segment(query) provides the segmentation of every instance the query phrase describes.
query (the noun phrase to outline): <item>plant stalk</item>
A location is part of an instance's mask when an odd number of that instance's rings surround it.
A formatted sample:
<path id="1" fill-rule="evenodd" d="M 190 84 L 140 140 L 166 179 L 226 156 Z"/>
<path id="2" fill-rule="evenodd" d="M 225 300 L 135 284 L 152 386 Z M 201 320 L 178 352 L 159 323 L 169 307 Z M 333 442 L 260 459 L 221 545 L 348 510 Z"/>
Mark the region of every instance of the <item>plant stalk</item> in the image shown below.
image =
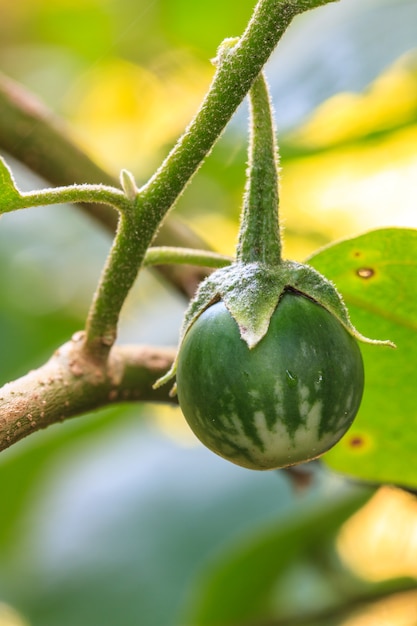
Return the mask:
<path id="1" fill-rule="evenodd" d="M 233 259 L 227 256 L 205 250 L 166 246 L 160 246 L 156 247 L 151 247 L 148 249 L 143 262 L 143 267 L 149 267 L 162 264 L 193 265 L 209 268 L 217 268 L 224 267 L 232 263 Z"/>
<path id="2" fill-rule="evenodd" d="M 115 240 L 90 309 L 86 327 L 85 350 L 93 358 L 102 361 L 106 359 L 116 338 L 118 317 L 122 306 L 132 286 L 145 257 L 146 251 L 154 239 L 163 219 L 196 171 L 223 131 L 234 112 L 245 96 L 294 16 L 310 8 L 325 4 L 335 0 L 259 0 L 252 17 L 243 35 L 227 54 L 222 54 L 211 86 L 197 114 L 170 154 L 155 174 L 138 192 L 133 202 L 134 209 L 121 215 Z"/>
<path id="3" fill-rule="evenodd" d="M 281 261 L 281 241 L 278 214 L 279 197 L 278 192 L 278 173 L 277 152 L 271 102 L 264 74 L 260 73 L 249 92 L 250 110 L 250 135 L 248 181 L 244 198 L 241 222 L 236 256 L 238 261 L 245 263 L 257 262 L 272 266 L 278 265 Z"/>
<path id="4" fill-rule="evenodd" d="M 114 241 L 101 275 L 99 284 L 93 298 L 87 319 L 85 329 L 84 350 L 96 361 L 105 361 L 116 339 L 119 316 L 126 297 L 137 276 L 138 269 L 143 260 L 138 249 L 141 238 L 141 233 L 134 216 L 133 212 L 127 211 L 120 214 Z"/>

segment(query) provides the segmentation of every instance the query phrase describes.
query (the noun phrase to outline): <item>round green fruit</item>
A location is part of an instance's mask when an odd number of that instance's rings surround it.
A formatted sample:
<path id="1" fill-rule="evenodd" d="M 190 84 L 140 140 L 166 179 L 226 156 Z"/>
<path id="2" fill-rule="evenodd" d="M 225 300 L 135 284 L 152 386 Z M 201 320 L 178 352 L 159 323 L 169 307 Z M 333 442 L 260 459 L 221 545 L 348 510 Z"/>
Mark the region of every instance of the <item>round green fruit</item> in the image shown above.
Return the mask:
<path id="1" fill-rule="evenodd" d="M 357 342 L 334 316 L 320 305 L 303 295 L 288 291 L 284 293 L 272 316 L 267 334 L 252 350 L 240 337 L 238 325 L 222 302 L 212 305 L 201 314 L 186 333 L 178 356 L 177 379 L 178 400 L 185 417 L 197 437 L 211 450 L 232 462 L 247 468 L 262 470 L 284 467 L 314 459 L 332 447 L 349 428 L 359 408 L 363 392 L 364 380 L 363 360 Z"/>

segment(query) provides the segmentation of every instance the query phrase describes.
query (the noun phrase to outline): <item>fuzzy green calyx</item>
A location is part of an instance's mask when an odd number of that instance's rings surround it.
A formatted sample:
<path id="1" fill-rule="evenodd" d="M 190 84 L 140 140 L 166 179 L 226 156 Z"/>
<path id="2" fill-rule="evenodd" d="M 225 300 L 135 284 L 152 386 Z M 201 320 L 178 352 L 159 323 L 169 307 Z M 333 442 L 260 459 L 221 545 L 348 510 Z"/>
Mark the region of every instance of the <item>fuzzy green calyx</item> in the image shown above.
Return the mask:
<path id="1" fill-rule="evenodd" d="M 222 301 L 238 325 L 241 337 L 252 350 L 267 333 L 272 315 L 277 307 L 284 292 L 294 291 L 314 301 L 333 314 L 352 336 L 362 342 L 393 346 L 391 342 L 374 340 L 361 335 L 351 323 L 346 305 L 336 288 L 331 282 L 310 266 L 291 261 L 283 261 L 275 267 L 257 263 L 244 263 L 237 262 L 227 267 L 217 270 L 202 283 L 195 297 L 191 302 L 185 315 L 180 336 L 179 352 L 185 336 L 198 317 L 215 302 Z M 170 371 L 155 384 L 159 386 L 167 382 L 175 376 L 177 362 L 175 361 Z"/>
<path id="2" fill-rule="evenodd" d="M 284 261 L 276 267 L 255 263 L 246 264 L 236 263 L 216 271 L 204 281 L 186 313 L 181 335 L 181 340 L 189 328 L 204 310 L 214 302 L 222 300 L 238 325 L 242 339 L 246 342 L 249 348 L 255 347 L 267 332 L 271 316 L 278 305 L 284 291 L 293 290 L 315 301 L 337 317 L 352 335 L 362 338 L 350 322 L 347 309 L 333 284 L 311 267 L 291 261 Z"/>

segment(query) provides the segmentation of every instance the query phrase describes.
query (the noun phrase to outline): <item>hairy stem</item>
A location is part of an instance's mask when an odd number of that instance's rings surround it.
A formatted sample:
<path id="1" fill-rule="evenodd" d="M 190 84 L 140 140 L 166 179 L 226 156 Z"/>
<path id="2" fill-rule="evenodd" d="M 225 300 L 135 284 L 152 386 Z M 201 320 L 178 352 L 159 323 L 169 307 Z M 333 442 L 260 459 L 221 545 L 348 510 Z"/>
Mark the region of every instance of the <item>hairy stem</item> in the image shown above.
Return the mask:
<path id="1" fill-rule="evenodd" d="M 126 220 L 126 214 L 121 216 L 115 242 L 97 292 L 87 324 L 86 350 L 96 357 L 104 358 L 115 339 L 118 313 L 133 283 L 145 257 L 146 251 L 153 241 L 163 219 L 217 140 L 236 109 L 245 96 L 292 19 L 297 13 L 334 0 L 259 0 L 248 26 L 241 38 L 228 52 L 222 54 L 210 89 L 197 114 L 170 154 L 150 181 L 138 191 L 135 200 L 136 207 L 132 219 Z"/>
<path id="2" fill-rule="evenodd" d="M 166 246 L 160 247 L 152 247 L 148 249 L 143 264 L 144 267 L 163 264 L 188 264 L 211 268 L 217 268 L 224 267 L 230 264 L 234 260 L 230 257 L 216 253 L 203 250 Z"/>
<path id="3" fill-rule="evenodd" d="M 7 210 L 1 211 L 4 213 L 20 209 L 39 206 L 43 206 L 56 204 L 77 202 L 94 203 L 99 202 L 122 211 L 128 209 L 130 205 L 122 191 L 114 187 L 110 187 L 102 185 L 89 185 L 85 184 L 66 187 L 60 187 L 31 192 L 21 193 L 15 203 L 10 203 Z"/>
<path id="4" fill-rule="evenodd" d="M 120 214 L 118 226 L 113 244 L 101 276 L 100 281 L 92 302 L 86 324 L 85 349 L 94 360 L 105 360 L 116 338 L 118 321 L 125 298 L 135 280 L 145 252 L 141 250 L 141 232 L 134 215 L 130 210 Z"/>
<path id="5" fill-rule="evenodd" d="M 255 81 L 250 91 L 250 135 L 248 181 L 244 199 L 237 251 L 237 260 L 246 263 L 259 262 L 274 266 L 278 265 L 281 261 L 281 242 L 278 215 L 278 206 L 279 202 L 278 191 L 277 153 L 275 138 L 275 132 L 272 114 L 272 108 L 266 82 L 262 72 Z"/>

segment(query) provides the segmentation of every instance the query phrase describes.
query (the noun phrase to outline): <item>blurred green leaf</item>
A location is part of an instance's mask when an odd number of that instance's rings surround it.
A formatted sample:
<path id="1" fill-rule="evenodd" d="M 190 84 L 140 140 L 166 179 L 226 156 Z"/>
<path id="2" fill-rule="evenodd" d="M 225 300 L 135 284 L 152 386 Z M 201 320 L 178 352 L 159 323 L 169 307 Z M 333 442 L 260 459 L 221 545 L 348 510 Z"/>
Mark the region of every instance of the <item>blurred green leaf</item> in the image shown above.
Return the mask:
<path id="1" fill-rule="evenodd" d="M 365 393 L 359 413 L 351 429 L 338 445 L 324 457 L 325 462 L 334 469 L 370 481 L 378 481 L 413 486 L 417 486 L 417 467 L 415 462 L 417 444 L 417 229 L 381 229 L 331 246 L 310 258 L 310 263 L 335 283 L 344 297 L 354 324 L 365 335 L 379 339 L 390 339 L 397 345 L 396 349 L 366 345 L 361 346 L 365 364 Z"/>
<path id="2" fill-rule="evenodd" d="M 213 0 L 207 4 L 202 4 L 189 0 L 160 0 L 163 22 L 167 35 L 178 43 L 185 44 L 194 47 L 206 56 L 213 56 L 221 42 L 225 37 L 239 36 L 243 31 L 249 19 L 255 4 L 253 0 L 242 0 L 238 3 L 234 2 L 225 2 L 221 0 Z"/>
<path id="3" fill-rule="evenodd" d="M 79 54 L 94 62 L 99 55 L 108 53 L 114 37 L 114 22 L 108 8 L 93 0 L 84 0 L 80 2 L 71 3 L 63 2 L 37 2 L 37 6 L 29 6 L 26 15 L 26 26 L 29 36 L 40 40 L 44 46 L 51 45 L 71 49 L 73 54 Z"/>
<path id="4" fill-rule="evenodd" d="M 372 493 L 369 489 L 342 490 L 330 500 L 325 492 L 314 501 L 306 503 L 297 510 L 293 510 L 291 516 L 276 521 L 273 527 L 266 528 L 230 549 L 203 575 L 184 623 L 196 626 L 231 626 L 264 623 L 278 617 L 282 618 L 282 606 L 277 601 L 279 586 L 289 570 L 297 562 L 306 560 L 313 553 L 317 553 L 321 547 L 328 550 L 335 533 L 342 523 L 362 505 Z M 300 606 L 301 611 L 305 611 L 305 606 Z"/>

